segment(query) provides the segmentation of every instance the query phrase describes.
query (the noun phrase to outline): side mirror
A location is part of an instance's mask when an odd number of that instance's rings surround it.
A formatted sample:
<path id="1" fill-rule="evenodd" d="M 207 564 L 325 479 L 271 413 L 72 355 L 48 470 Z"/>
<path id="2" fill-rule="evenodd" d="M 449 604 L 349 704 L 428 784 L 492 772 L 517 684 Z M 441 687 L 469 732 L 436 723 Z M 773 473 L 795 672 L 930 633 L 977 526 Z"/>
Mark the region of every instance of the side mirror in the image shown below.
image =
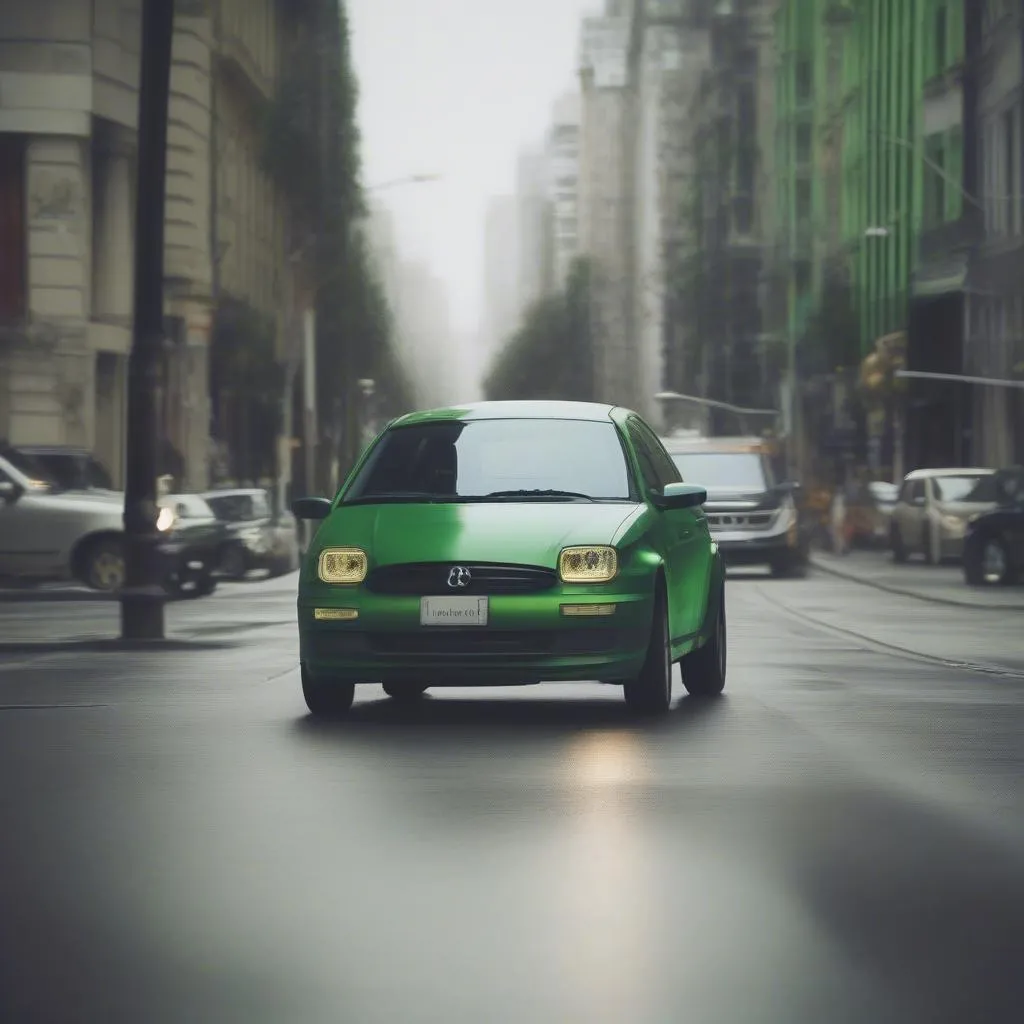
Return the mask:
<path id="1" fill-rule="evenodd" d="M 13 482 L 8 480 L 4 480 L 0 482 L 0 501 L 7 503 L 12 503 L 18 500 L 21 493 L 20 488 Z"/>
<path id="2" fill-rule="evenodd" d="M 331 511 L 332 503 L 329 499 L 318 497 L 306 497 L 297 499 L 292 504 L 292 512 L 296 518 L 303 520 L 321 521 L 327 518 Z"/>
<path id="3" fill-rule="evenodd" d="M 662 492 L 651 492 L 650 496 L 653 504 L 661 510 L 675 510 L 699 507 L 707 501 L 707 493 L 706 488 L 695 485 L 683 483 L 673 483 L 665 486 Z"/>

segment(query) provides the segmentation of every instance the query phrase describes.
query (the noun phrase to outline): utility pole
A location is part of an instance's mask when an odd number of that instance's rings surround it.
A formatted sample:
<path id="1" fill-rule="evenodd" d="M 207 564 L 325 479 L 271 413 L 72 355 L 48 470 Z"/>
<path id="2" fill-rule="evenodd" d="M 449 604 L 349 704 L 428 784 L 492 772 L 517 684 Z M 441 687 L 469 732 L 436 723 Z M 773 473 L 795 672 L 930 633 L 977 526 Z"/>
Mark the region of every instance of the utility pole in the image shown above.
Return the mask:
<path id="1" fill-rule="evenodd" d="M 124 522 L 125 530 L 126 581 L 121 597 L 121 637 L 126 640 L 159 639 L 164 635 L 164 592 L 161 586 L 157 526 L 157 487 L 158 421 L 155 401 L 163 340 L 163 266 L 167 123 L 175 0 L 143 0 L 140 81 L 139 86 L 133 337 L 128 369 L 127 448 Z"/>

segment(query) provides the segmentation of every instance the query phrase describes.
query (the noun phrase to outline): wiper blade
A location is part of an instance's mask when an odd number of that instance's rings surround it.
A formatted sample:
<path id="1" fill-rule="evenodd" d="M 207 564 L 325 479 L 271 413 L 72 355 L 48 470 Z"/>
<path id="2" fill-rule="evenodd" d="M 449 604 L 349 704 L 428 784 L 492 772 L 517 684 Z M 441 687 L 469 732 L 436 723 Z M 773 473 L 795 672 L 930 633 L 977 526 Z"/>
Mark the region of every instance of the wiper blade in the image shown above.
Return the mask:
<path id="1" fill-rule="evenodd" d="M 580 499 L 592 502 L 596 500 L 592 496 L 579 492 L 554 489 L 521 489 L 519 490 L 504 490 L 491 492 L 483 496 L 486 499 L 495 499 L 524 497 Z"/>
<path id="2" fill-rule="evenodd" d="M 371 494 L 343 500 L 341 504 L 345 506 L 350 505 L 398 503 L 435 503 L 445 501 L 445 496 L 427 492 L 392 492 L 380 494 Z"/>

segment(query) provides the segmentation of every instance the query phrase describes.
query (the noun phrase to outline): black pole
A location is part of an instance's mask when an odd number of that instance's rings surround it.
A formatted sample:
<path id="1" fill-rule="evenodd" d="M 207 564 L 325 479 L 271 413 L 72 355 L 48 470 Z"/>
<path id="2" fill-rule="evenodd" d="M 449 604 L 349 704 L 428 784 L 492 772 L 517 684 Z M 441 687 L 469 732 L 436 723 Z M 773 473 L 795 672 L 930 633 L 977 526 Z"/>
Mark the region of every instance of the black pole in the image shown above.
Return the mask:
<path id="1" fill-rule="evenodd" d="M 143 0 L 138 125 L 133 342 L 129 359 L 127 425 L 127 464 L 124 520 L 125 530 L 126 577 L 121 599 L 121 633 L 123 640 L 160 639 L 164 634 L 164 592 L 161 586 L 158 545 L 157 506 L 158 421 L 156 403 L 163 332 L 163 264 L 167 126 L 174 11 L 174 0 Z"/>

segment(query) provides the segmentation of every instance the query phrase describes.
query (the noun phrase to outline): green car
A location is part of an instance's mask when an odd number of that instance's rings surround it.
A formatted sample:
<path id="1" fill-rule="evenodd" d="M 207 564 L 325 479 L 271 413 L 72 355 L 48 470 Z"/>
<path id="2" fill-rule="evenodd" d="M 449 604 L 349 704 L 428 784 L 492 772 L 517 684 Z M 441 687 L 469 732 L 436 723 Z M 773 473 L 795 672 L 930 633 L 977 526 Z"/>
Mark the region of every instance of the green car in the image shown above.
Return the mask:
<path id="1" fill-rule="evenodd" d="M 342 716 L 352 706 L 355 684 L 381 684 L 393 700 L 416 701 L 430 687 L 534 684 L 544 681 L 597 681 L 622 686 L 627 705 L 650 714 L 669 709 L 673 663 L 678 662 L 687 692 L 707 697 L 723 692 L 726 669 L 725 569 L 702 512 L 706 489 L 686 483 L 650 426 L 630 410 L 585 402 L 485 402 L 411 414 L 391 422 L 362 455 L 335 499 L 302 498 L 293 505 L 297 518 L 322 521 L 301 567 L 298 596 L 301 678 L 306 704 L 313 715 Z"/>

